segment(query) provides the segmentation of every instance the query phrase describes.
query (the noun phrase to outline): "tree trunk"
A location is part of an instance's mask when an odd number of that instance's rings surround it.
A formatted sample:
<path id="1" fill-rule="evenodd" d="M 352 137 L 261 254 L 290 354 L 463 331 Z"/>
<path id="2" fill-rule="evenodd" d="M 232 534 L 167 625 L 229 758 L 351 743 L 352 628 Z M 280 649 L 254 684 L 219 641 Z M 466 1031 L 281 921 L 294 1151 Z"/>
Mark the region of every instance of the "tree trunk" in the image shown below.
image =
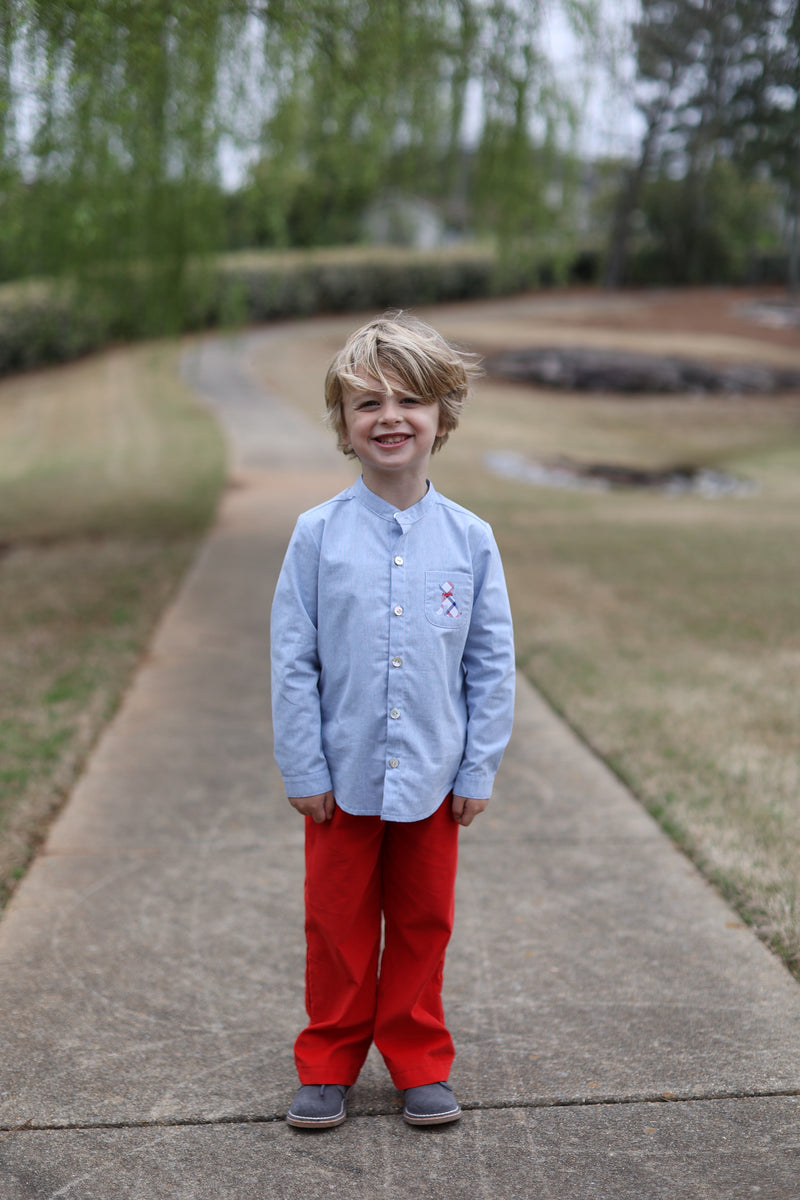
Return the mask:
<path id="1" fill-rule="evenodd" d="M 794 189 L 791 194 L 790 203 L 788 250 L 788 264 L 787 279 L 789 292 L 795 295 L 800 293 L 800 196 Z"/>
<path id="2" fill-rule="evenodd" d="M 636 209 L 645 175 L 650 163 L 656 136 L 661 121 L 662 109 L 649 115 L 647 128 L 642 141 L 638 162 L 626 171 L 618 195 L 603 278 L 603 284 L 607 289 L 618 286 L 625 281 L 632 216 Z"/>

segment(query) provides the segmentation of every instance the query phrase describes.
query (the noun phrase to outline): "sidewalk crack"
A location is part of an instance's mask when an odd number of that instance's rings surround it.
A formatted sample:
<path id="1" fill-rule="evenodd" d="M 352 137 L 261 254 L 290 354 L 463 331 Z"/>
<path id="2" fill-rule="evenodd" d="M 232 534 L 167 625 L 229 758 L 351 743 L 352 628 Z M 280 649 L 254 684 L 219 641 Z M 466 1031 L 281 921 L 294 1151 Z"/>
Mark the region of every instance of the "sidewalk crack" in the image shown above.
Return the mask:
<path id="1" fill-rule="evenodd" d="M 770 1090 L 718 1091 L 696 1094 L 658 1093 L 622 1096 L 555 1098 L 477 1103 L 462 1102 L 462 1112 L 497 1112 L 528 1109 L 542 1111 L 565 1108 L 615 1107 L 628 1106 L 720 1103 L 726 1101 L 800 1098 L 800 1087 Z M 284 1123 L 285 1113 L 266 1114 L 236 1114 L 214 1117 L 187 1117 L 110 1121 L 78 1121 L 71 1123 L 39 1123 L 33 1118 L 13 1127 L 0 1126 L 0 1142 L 16 1133 L 106 1130 L 130 1131 L 148 1129 L 171 1129 Z M 350 1120 L 402 1115 L 397 1107 L 352 1112 Z"/>

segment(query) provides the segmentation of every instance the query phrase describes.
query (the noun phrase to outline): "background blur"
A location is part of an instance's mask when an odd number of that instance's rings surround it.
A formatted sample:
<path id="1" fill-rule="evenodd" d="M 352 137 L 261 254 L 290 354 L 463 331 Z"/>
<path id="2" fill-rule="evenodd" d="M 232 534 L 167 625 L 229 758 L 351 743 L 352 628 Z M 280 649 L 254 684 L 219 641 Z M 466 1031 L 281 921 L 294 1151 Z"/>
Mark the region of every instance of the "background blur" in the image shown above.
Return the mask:
<path id="1" fill-rule="evenodd" d="M 74 341 L 155 333 L 286 310 L 344 307 L 346 297 L 329 292 L 294 294 L 258 303 L 252 281 L 257 264 L 242 252 L 385 244 L 423 249 L 481 247 L 493 255 L 493 272 L 457 284 L 464 293 L 558 281 L 679 283 L 788 281 L 798 286 L 800 17 L 795 0 L 363 0 L 2 0 L 0 7 L 0 282 L 58 278 L 70 284 Z M 5 350 L 8 365 L 35 352 Z"/>

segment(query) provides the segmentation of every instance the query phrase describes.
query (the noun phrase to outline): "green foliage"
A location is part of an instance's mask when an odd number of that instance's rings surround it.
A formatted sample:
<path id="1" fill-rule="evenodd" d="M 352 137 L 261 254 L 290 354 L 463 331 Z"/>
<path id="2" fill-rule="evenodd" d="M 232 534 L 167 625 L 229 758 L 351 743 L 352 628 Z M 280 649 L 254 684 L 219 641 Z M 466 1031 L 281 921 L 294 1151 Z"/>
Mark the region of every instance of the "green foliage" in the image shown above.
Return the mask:
<path id="1" fill-rule="evenodd" d="M 794 288 L 800 287 L 800 0 L 771 0 L 765 6 L 765 17 L 759 42 L 761 70 L 738 89 L 735 133 L 740 156 L 745 165 L 757 172 L 766 170 L 782 191 L 786 212 L 786 240 L 789 251 L 789 283 Z"/>
<path id="2" fill-rule="evenodd" d="M 9 141 L 10 114 L 7 110 L 3 161 L 7 185 L 3 200 L 2 275 L 60 274 L 95 308 L 113 314 L 109 323 L 119 333 L 166 331 L 179 327 L 191 286 L 186 264 L 219 236 L 220 195 L 215 183 L 218 128 L 215 115 L 218 59 L 229 35 L 229 21 L 217 0 L 153 0 L 143 3 L 54 0 L 42 5 L 20 1 L 6 26 L 5 79 L 11 80 L 14 61 L 27 77 L 27 101 L 35 100 L 38 121 L 24 153 Z"/>
<path id="3" fill-rule="evenodd" d="M 777 247 L 777 240 L 772 215 L 776 205 L 775 191 L 768 183 L 745 179 L 730 160 L 719 158 L 713 162 L 701 181 L 695 177 L 675 179 L 666 174 L 650 179 L 644 186 L 640 202 L 640 211 L 643 227 L 638 239 L 638 248 L 631 264 L 631 277 L 634 282 L 689 283 L 697 284 L 745 281 L 752 269 L 754 256 L 759 252 Z"/>
<path id="4" fill-rule="evenodd" d="M 362 211 L 369 202 L 390 191 L 436 201 L 454 231 L 490 231 L 504 242 L 552 227 L 553 217 L 541 200 L 552 165 L 552 153 L 543 153 L 570 124 L 569 103 L 555 87 L 551 66 L 540 47 L 545 6 L 536 0 L 523 5 L 503 0 L 487 5 L 474 0 L 385 0 L 378 4 L 355 0 L 314 0 L 297 8 L 290 40 L 282 27 L 289 5 L 270 6 L 265 21 L 265 56 L 272 80 L 281 79 L 278 99 L 262 130 L 262 151 L 237 210 L 239 239 L 249 219 L 255 245 L 327 245 L 360 240 Z M 567 14 L 586 38 L 596 34 L 593 0 L 571 0 Z M 469 88 L 482 118 L 475 144 L 467 144 L 464 126 Z"/>
<path id="5" fill-rule="evenodd" d="M 569 108 L 555 87 L 551 65 L 541 50 L 543 0 L 350 0 L 52 0 L 0 0 L 0 280 L 58 276 L 68 281 L 80 303 L 99 313 L 116 336 L 185 328 L 188 313 L 212 301 L 213 279 L 200 277 L 201 257 L 228 247 L 329 245 L 360 241 L 364 209 L 387 192 L 435 201 L 454 231 L 489 230 L 507 244 L 551 227 L 554 214 L 542 200 L 557 132 L 569 130 Z M 220 146 L 244 151 L 251 165 L 248 179 L 235 196 L 226 195 L 220 176 Z M 596 0 L 568 0 L 569 17 L 588 38 Z M 468 109 L 473 116 L 469 145 L 465 123 Z"/>
<path id="6" fill-rule="evenodd" d="M 669 268 L 668 277 L 692 282 L 736 277 L 746 256 L 763 240 L 765 221 L 777 232 L 777 189 L 762 186 L 767 179 L 783 188 L 787 210 L 796 212 L 800 143 L 798 99 L 800 40 L 797 0 L 641 0 L 641 18 L 633 28 L 638 74 L 636 101 L 646 122 L 639 159 L 621 182 L 609 258 L 608 282 L 620 281 L 635 210 L 642 201 L 649 234 L 648 260 Z M 755 219 L 744 210 L 753 200 L 761 204 Z"/>
<path id="7" fill-rule="evenodd" d="M 271 80 L 280 79 L 277 100 L 263 127 L 261 174 L 269 173 L 272 194 L 283 198 L 286 243 L 299 245 L 330 244 L 353 238 L 353 223 L 366 201 L 386 183 L 386 165 L 397 139 L 404 135 L 412 145 L 424 146 L 434 135 L 444 114 L 441 74 L 447 52 L 447 18 L 453 6 L 446 0 L 385 0 L 377 5 L 364 0 L 305 0 L 302 4 L 268 7 L 263 16 L 265 60 Z"/>

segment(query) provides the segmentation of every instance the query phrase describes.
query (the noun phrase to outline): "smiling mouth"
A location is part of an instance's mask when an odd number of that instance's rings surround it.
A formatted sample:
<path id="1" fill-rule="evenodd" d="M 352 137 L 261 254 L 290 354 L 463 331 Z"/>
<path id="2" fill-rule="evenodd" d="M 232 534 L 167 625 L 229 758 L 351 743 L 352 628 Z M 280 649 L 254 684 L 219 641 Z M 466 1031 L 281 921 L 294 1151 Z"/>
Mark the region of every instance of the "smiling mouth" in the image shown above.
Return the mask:
<path id="1" fill-rule="evenodd" d="M 374 440 L 380 444 L 389 446 L 401 444 L 409 440 L 410 435 L 404 434 L 396 434 L 392 435 L 383 435 L 375 438 Z"/>

